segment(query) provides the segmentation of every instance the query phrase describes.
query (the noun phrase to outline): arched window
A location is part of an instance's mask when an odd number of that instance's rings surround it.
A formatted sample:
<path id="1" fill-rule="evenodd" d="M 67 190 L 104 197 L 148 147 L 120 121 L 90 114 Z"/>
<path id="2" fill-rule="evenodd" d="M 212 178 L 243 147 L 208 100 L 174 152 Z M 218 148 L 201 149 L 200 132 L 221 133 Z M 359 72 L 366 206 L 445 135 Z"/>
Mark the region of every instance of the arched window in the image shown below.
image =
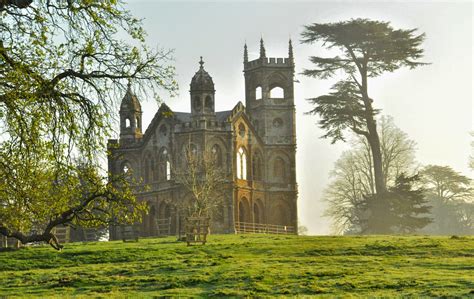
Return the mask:
<path id="1" fill-rule="evenodd" d="M 216 144 L 212 146 L 211 151 L 212 156 L 214 160 L 216 166 L 221 167 L 222 165 L 222 153 L 219 145 Z"/>
<path id="2" fill-rule="evenodd" d="M 244 197 L 240 199 L 238 204 L 239 214 L 239 222 L 251 222 L 251 211 L 249 203 L 247 199 L 247 198 Z"/>
<path id="3" fill-rule="evenodd" d="M 253 170 L 253 179 L 256 180 L 262 180 L 263 176 L 262 174 L 263 172 L 263 164 L 261 156 L 259 153 L 255 154 L 252 162 Z"/>
<path id="4" fill-rule="evenodd" d="M 197 111 L 201 111 L 201 106 L 202 106 L 200 97 L 199 96 L 195 96 L 194 99 L 194 109 Z"/>
<path id="5" fill-rule="evenodd" d="M 130 120 L 131 119 L 127 118 L 125 120 L 125 128 L 130 128 L 131 124 Z"/>
<path id="6" fill-rule="evenodd" d="M 276 181 L 279 182 L 284 182 L 285 180 L 285 163 L 283 159 L 279 157 L 278 157 L 274 160 L 273 167 L 273 175 Z"/>
<path id="7" fill-rule="evenodd" d="M 258 205 L 255 202 L 254 204 L 254 223 L 259 223 L 261 222 L 260 218 L 260 214 Z"/>
<path id="8" fill-rule="evenodd" d="M 136 123 L 135 127 L 140 129 L 141 128 L 140 124 L 139 117 L 136 117 L 136 121 L 135 125 Z"/>
<path id="9" fill-rule="evenodd" d="M 209 96 L 206 96 L 205 103 L 205 107 L 209 109 L 212 109 L 213 105 L 211 96 L 207 95 Z"/>
<path id="10" fill-rule="evenodd" d="M 258 86 L 255 91 L 255 97 L 256 95 L 255 99 L 258 100 L 262 99 L 262 87 Z"/>
<path id="11" fill-rule="evenodd" d="M 159 162 L 160 166 L 159 167 L 160 171 L 160 176 L 162 179 L 163 180 L 170 180 L 171 178 L 171 168 L 169 159 L 168 152 L 166 148 L 163 148 L 160 153 L 160 158 L 159 156 L 160 161 Z"/>
<path id="12" fill-rule="evenodd" d="M 170 180 L 171 178 L 171 166 L 169 161 L 170 160 L 166 161 L 166 180 Z"/>
<path id="13" fill-rule="evenodd" d="M 144 168 L 145 172 L 144 174 L 144 178 L 143 178 L 145 183 L 149 183 L 149 182 L 153 181 L 153 167 L 154 163 L 153 158 L 149 155 L 147 155 L 143 163 Z"/>
<path id="14" fill-rule="evenodd" d="M 245 151 L 242 147 L 238 149 L 237 156 L 237 178 L 240 179 L 246 180 L 247 178 L 247 166 L 246 155 Z"/>
<path id="15" fill-rule="evenodd" d="M 275 87 L 270 90 L 270 98 L 284 98 L 284 89 L 280 87 Z"/>

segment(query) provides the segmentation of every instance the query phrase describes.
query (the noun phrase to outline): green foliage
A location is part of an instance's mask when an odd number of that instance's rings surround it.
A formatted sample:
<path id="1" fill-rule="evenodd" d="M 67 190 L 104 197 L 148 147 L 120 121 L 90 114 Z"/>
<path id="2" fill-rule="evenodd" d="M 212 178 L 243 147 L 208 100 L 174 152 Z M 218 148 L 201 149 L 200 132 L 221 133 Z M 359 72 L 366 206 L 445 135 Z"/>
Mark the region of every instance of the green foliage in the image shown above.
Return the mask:
<path id="1" fill-rule="evenodd" d="M 416 61 L 423 57 L 423 50 L 421 46 L 426 34 L 415 34 L 416 29 L 404 30 L 391 28 L 390 23 L 359 18 L 335 23 L 323 24 L 314 23 L 305 27 L 305 31 L 301 34 L 303 43 L 311 44 L 320 41 L 326 48 L 331 49 L 335 48 L 340 50 L 342 55 L 326 58 L 313 56 L 309 58 L 318 69 L 303 71 L 305 75 L 324 79 L 334 76 L 336 72 L 340 70 L 350 75 L 354 75 L 359 72 L 363 72 L 369 77 L 375 77 L 385 72 L 392 72 L 402 67 L 414 68 L 427 63 Z"/>
<path id="2" fill-rule="evenodd" d="M 319 122 L 320 127 L 327 132 L 322 138 L 330 138 L 333 144 L 338 140 L 345 141 L 343 133 L 345 129 L 350 128 L 355 132 L 363 132 L 365 126 L 365 109 L 360 92 L 354 82 L 348 81 L 340 81 L 333 86 L 331 94 L 319 96 L 318 98 L 307 99 L 316 107 L 307 114 L 319 115 L 321 119 Z M 377 111 L 370 112 L 375 116 Z"/>
<path id="3" fill-rule="evenodd" d="M 20 237 L 23 241 L 34 240 L 25 238 L 31 229 L 46 226 L 46 230 L 35 236 L 46 241 L 51 239 L 48 228 L 60 218 L 67 223 L 73 221 L 86 222 L 87 217 L 80 220 L 77 216 L 58 217 L 65 211 L 84 208 L 81 193 L 88 190 L 79 187 L 79 182 L 87 177 L 88 185 L 100 195 L 104 190 L 109 195 L 119 195 L 92 170 L 85 173 L 76 166 L 78 160 L 82 161 L 91 169 L 98 166 L 105 148 L 105 142 L 112 132 L 110 115 L 116 111 L 116 101 L 124 92 L 128 82 L 133 81 L 135 87 L 145 95 L 157 97 L 161 89 L 173 94 L 177 87 L 174 79 L 174 69 L 170 64 L 170 51 L 149 49 L 145 44 L 145 34 L 141 26 L 141 22 L 124 9 L 122 1 L 111 0 L 47 1 L 7 0 L 0 2 L 0 162 L 0 233 Z M 141 208 L 136 205 L 138 213 L 133 211 L 134 204 L 127 191 L 121 189 L 123 201 L 111 201 L 112 196 L 95 196 L 93 200 L 96 212 L 100 208 L 119 215 L 115 219 L 123 219 L 121 211 L 130 210 L 129 219 L 135 219 Z M 126 34 L 133 40 L 132 45 L 118 38 L 118 34 Z M 119 208 L 113 204 L 125 204 Z"/>
<path id="4" fill-rule="evenodd" d="M 159 239 L 142 239 L 136 243 L 110 242 L 67 244 L 62 252 L 56 252 L 46 247 L 31 247 L 13 251 L 0 252 L 0 294 L 9 297 L 21 296 L 46 297 L 134 297 L 173 296 L 190 297 L 229 296 L 276 297 L 280 296 L 373 297 L 453 297 L 472 296 L 474 276 L 472 261 L 474 254 L 474 239 L 470 237 L 403 237 L 393 236 L 349 237 L 314 237 L 247 235 L 211 235 L 206 246 L 186 246 L 172 237 Z"/>

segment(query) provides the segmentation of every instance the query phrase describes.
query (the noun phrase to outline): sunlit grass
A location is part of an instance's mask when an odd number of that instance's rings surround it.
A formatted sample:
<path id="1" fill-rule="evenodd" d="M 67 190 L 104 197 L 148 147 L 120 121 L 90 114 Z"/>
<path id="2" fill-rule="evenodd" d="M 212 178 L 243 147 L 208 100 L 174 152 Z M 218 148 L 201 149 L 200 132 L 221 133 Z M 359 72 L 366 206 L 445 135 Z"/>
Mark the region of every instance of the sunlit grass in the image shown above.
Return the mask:
<path id="1" fill-rule="evenodd" d="M 212 235 L 207 244 L 187 247 L 184 243 L 176 242 L 174 237 L 155 239 L 142 239 L 136 243 L 111 242 L 66 244 L 64 252 L 57 252 L 47 246 L 0 252 L 0 295 L 7 296 L 63 297 L 63 295 L 85 297 L 119 296 L 136 297 L 179 295 L 202 296 L 286 296 L 290 295 L 363 296 L 474 296 L 474 237 L 428 237 L 418 236 L 408 237 L 388 236 L 354 237 L 313 237 L 246 235 Z"/>

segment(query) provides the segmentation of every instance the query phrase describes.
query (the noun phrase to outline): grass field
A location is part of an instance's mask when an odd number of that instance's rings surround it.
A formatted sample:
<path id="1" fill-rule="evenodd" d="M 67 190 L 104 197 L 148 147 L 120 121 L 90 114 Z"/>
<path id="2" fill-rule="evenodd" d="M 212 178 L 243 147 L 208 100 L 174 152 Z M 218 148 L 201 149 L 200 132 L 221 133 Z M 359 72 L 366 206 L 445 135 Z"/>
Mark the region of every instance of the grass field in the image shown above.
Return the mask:
<path id="1" fill-rule="evenodd" d="M 474 237 L 412 237 L 384 236 L 362 237 L 313 237 L 246 235 L 213 235 L 207 245 L 186 246 L 173 238 L 143 239 L 136 243 L 111 242 L 67 244 L 62 252 L 57 252 L 47 246 L 0 252 L 0 296 L 62 297 L 66 296 L 89 297 L 145 297 L 174 295 L 205 296 L 289 296 L 293 295 L 310 296 L 414 296 L 474 296 Z"/>

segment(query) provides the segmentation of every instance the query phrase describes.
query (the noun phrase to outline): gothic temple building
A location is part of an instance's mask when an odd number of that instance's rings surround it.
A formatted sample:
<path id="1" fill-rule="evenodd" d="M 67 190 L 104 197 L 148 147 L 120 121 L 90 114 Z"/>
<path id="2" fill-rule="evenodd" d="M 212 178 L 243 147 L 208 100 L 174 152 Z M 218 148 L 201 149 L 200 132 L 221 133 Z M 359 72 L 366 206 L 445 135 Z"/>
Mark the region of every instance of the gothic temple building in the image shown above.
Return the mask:
<path id="1" fill-rule="evenodd" d="M 120 138 L 109 140 L 109 172 L 116 173 L 133 170 L 133 174 L 150 187 L 137 193 L 138 198 L 149 203 L 149 213 L 145 216 L 140 228 L 141 236 L 153 236 L 161 233 L 157 224 L 164 219 L 170 219 L 169 233 L 176 234 L 182 217 L 178 203 L 190 195 L 174 178 L 173 165 L 177 165 L 183 158 L 183 151 L 190 143 L 198 151 L 209 151 L 217 156 L 219 166 L 223 168 L 232 185 L 220 210 L 212 220 L 211 231 L 215 233 L 233 233 L 244 223 L 270 224 L 297 231 L 297 188 L 295 168 L 296 137 L 295 132 L 294 81 L 294 61 L 291 40 L 287 58 L 267 58 L 262 39 L 260 41 L 260 58 L 249 61 L 246 44 L 244 49 L 245 107 L 240 101 L 229 111 L 215 111 L 215 91 L 213 79 L 205 69 L 201 58 L 200 67 L 191 80 L 190 89 L 191 112 L 174 112 L 165 104 L 161 105 L 147 129 L 142 131 L 142 110 L 139 100 L 129 88 L 121 103 L 120 110 Z M 111 239 L 120 238 L 118 229 L 111 229 Z"/>

